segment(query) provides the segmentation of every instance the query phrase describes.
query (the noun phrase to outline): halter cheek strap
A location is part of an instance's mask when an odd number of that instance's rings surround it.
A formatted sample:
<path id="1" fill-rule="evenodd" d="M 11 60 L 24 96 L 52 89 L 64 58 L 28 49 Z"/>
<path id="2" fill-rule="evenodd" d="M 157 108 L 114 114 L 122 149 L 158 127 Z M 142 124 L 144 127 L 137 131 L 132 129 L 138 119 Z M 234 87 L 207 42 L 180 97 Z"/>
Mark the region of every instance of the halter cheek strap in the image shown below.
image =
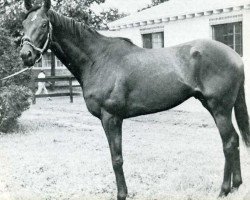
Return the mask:
<path id="1" fill-rule="evenodd" d="M 52 39 L 51 36 L 52 38 L 52 26 L 50 22 L 49 23 L 49 31 L 47 35 L 47 38 L 42 48 L 37 47 L 31 42 L 27 40 L 22 41 L 21 46 L 25 45 L 29 45 L 34 49 L 40 53 L 40 54 L 39 58 L 34 62 L 37 63 L 41 60 L 41 59 L 44 52 L 49 48 L 49 44 Z"/>

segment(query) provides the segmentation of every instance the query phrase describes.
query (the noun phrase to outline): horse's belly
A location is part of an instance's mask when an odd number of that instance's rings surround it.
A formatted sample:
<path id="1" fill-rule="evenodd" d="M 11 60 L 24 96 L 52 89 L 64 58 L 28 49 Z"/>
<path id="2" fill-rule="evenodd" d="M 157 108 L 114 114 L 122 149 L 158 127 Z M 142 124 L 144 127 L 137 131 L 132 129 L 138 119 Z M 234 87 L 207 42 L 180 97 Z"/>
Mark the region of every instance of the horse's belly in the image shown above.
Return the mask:
<path id="1" fill-rule="evenodd" d="M 147 81 L 141 82 L 139 86 L 132 91 L 128 97 L 126 110 L 127 116 L 125 117 L 131 117 L 146 114 L 153 113 L 169 109 L 174 107 L 180 104 L 192 96 L 193 92 L 192 88 L 188 86 L 183 82 L 179 80 L 174 77 L 168 77 L 167 79 L 155 81 L 151 83 Z"/>

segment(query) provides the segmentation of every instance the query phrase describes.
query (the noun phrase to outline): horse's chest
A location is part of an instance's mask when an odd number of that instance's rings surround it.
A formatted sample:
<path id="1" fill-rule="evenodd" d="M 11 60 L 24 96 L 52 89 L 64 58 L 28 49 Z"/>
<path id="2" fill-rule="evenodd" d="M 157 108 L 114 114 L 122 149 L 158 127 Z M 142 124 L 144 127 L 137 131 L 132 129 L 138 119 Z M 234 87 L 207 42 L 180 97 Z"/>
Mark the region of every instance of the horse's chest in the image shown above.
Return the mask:
<path id="1" fill-rule="evenodd" d="M 123 112 L 125 104 L 124 94 L 124 90 L 122 85 L 121 85 L 120 81 L 109 82 L 109 84 L 107 84 L 108 80 L 105 84 L 94 84 L 90 87 L 85 89 L 84 94 L 86 105 L 88 109 L 94 116 L 99 117 L 101 116 L 101 110 L 103 109 L 109 112 L 110 113 L 117 114 L 121 114 L 121 112 Z"/>
<path id="2" fill-rule="evenodd" d="M 84 97 L 86 105 L 90 113 L 99 118 L 100 118 L 101 112 L 101 108 L 103 103 L 102 96 L 104 96 L 102 91 L 101 88 L 96 88 L 90 87 L 92 88 L 85 89 L 84 93 Z"/>

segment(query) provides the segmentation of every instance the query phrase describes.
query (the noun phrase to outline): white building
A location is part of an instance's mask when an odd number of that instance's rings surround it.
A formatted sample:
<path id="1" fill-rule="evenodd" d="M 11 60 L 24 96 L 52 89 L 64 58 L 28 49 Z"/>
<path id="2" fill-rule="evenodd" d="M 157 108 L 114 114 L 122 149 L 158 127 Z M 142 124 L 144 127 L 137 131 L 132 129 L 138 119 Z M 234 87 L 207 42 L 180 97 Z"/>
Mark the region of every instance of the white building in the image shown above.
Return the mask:
<path id="1" fill-rule="evenodd" d="M 171 0 L 156 6 L 131 15 L 113 22 L 109 24 L 110 31 L 101 33 L 107 36 L 113 36 L 126 37 L 130 39 L 138 46 L 148 48 L 156 48 L 167 47 L 196 39 L 205 38 L 209 38 L 220 41 L 228 45 L 241 55 L 245 63 L 246 77 L 246 88 L 248 95 L 248 102 L 250 102 L 250 0 L 176 0 Z"/>

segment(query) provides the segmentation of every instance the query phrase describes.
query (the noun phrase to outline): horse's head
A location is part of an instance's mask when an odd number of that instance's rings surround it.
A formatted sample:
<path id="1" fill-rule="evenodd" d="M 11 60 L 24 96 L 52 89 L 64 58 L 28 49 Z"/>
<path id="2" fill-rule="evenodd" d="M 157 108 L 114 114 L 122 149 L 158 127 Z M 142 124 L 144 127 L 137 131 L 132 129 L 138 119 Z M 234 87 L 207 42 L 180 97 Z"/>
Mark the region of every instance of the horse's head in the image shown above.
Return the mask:
<path id="1" fill-rule="evenodd" d="M 49 48 L 49 46 L 51 38 L 52 27 L 48 18 L 47 13 L 50 8 L 51 4 L 51 0 L 45 0 L 43 5 L 42 6 L 32 7 L 31 0 L 25 0 L 25 6 L 28 11 L 26 15 L 24 22 L 23 20 L 24 35 L 22 39 L 22 48 L 20 52 L 21 57 L 23 60 L 24 64 L 28 66 L 32 66 L 41 59 L 42 54 Z"/>

